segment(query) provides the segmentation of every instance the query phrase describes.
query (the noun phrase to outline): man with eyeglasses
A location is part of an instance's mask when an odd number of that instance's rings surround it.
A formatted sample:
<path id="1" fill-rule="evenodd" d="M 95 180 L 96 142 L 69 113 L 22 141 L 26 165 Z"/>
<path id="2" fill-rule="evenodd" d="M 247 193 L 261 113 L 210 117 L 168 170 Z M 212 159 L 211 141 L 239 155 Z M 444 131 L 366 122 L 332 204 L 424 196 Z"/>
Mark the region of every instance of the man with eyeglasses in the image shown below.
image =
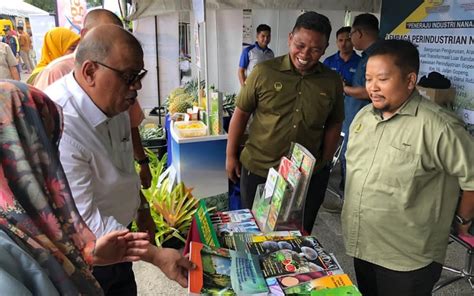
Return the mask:
<path id="1" fill-rule="evenodd" d="M 141 141 L 138 128 L 145 117 L 138 101 L 136 101 L 128 110 L 130 117 L 132 136 L 132 141 L 134 148 L 134 156 L 140 165 L 140 177 L 143 188 L 148 188 L 151 183 L 151 173 L 148 164 L 149 162 L 144 151 Z M 57 59 L 52 62 L 42 71 L 38 75 L 35 80 L 34 86 L 40 90 L 44 90 L 54 82 L 72 71 L 74 67 L 75 53 L 72 53 Z M 94 9 L 89 12 L 84 19 L 83 26 L 81 33 L 81 38 L 84 38 L 88 31 L 100 25 L 113 24 L 121 27 L 123 26 L 122 22 L 115 14 L 108 10 L 104 9 Z M 141 199 L 145 202 L 144 198 Z"/>
<path id="2" fill-rule="evenodd" d="M 291 142 L 297 142 L 306 147 L 318 160 L 309 187 L 305 203 L 303 228 L 307 233 L 311 233 L 319 208 L 324 198 L 329 176 L 329 169 L 327 165 L 336 150 L 344 115 L 342 83 L 338 74 L 324 66 L 319 60 L 326 50 L 331 32 L 330 20 L 325 16 L 314 12 L 307 12 L 299 16 L 293 29 L 288 38 L 289 53 L 285 55 L 257 64 L 248 77 L 237 98 L 235 111 L 230 124 L 227 148 L 226 167 L 229 178 L 235 183 L 240 176 L 242 206 L 247 209 L 252 207 L 257 185 L 265 182 L 269 168 L 278 166 L 282 156 L 286 155 L 290 148 Z M 254 119 L 250 125 L 249 137 L 239 159 L 237 155 L 239 145 L 251 113 Z"/>
<path id="3" fill-rule="evenodd" d="M 345 154 L 349 137 L 349 128 L 356 114 L 365 106 L 371 102 L 365 87 L 365 81 L 366 67 L 369 55 L 375 48 L 376 41 L 378 40 L 379 28 L 379 23 L 377 18 L 373 14 L 365 13 L 355 17 L 349 36 L 355 49 L 362 51 L 362 56 L 352 79 L 351 83 L 344 82 L 344 86 L 345 100 L 344 104 L 345 112 L 345 118 L 343 124 L 342 131 L 345 135 L 345 139 L 341 151 L 341 161 L 342 175 L 345 180 L 346 164 Z"/>
<path id="4" fill-rule="evenodd" d="M 66 175 L 78 210 L 90 229 L 98 238 L 114 230 L 126 229 L 136 217 L 139 221 L 141 215 L 150 215 L 149 208 L 141 206 L 139 195 L 140 181 L 134 167 L 129 115 L 126 111 L 136 100 L 138 90 L 142 87 L 141 80 L 146 74 L 143 61 L 143 51 L 137 39 L 127 31 L 117 25 L 102 25 L 91 30 L 80 43 L 77 49 L 74 70 L 45 89 L 46 94 L 62 108 L 64 116 L 64 131 L 59 145 L 60 159 Z M 108 266 L 94 267 L 93 274 L 101 285 L 105 295 L 137 295 L 137 289 L 131 263 L 120 263 Z M 186 286 L 186 270 L 191 264 L 175 250 L 159 248 L 150 245 L 152 255 L 142 259 L 159 266 L 169 278 L 177 280 L 181 285 Z"/>
<path id="5" fill-rule="evenodd" d="M 128 110 L 131 128 L 131 138 L 133 146 L 133 152 L 135 160 L 139 163 L 140 169 L 139 174 L 143 188 L 148 188 L 151 183 L 151 175 L 148 158 L 146 157 L 139 133 L 138 127 L 144 119 L 144 115 L 139 103 L 135 100 Z M 52 62 L 42 71 L 36 77 L 34 86 L 44 91 L 50 85 L 59 79 L 73 71 L 75 62 L 75 58 L 76 52 L 59 58 Z M 83 39 L 89 31 L 98 26 L 109 24 L 123 27 L 122 21 L 111 11 L 104 9 L 94 9 L 87 13 L 83 23 L 83 27 L 81 31 L 81 39 Z M 137 224 L 138 228 L 142 231 L 150 233 L 154 233 L 156 227 L 152 218 L 148 211 L 141 211 L 138 215 Z M 148 204 L 145 198 L 140 191 L 141 207 L 146 207 Z M 124 83 L 130 84 L 129 79 L 133 80 L 135 75 L 132 75 L 128 77 L 124 77 Z M 143 71 L 140 75 L 139 79 L 143 78 L 147 71 Z M 152 236 L 150 241 L 155 242 Z"/>

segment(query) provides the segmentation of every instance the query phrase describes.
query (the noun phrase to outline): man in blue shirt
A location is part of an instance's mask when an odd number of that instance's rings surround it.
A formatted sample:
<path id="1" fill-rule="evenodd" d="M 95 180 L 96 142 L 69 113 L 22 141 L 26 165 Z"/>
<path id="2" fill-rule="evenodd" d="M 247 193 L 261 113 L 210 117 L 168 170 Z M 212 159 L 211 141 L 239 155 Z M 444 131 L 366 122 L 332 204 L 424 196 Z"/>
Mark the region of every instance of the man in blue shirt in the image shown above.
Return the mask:
<path id="1" fill-rule="evenodd" d="M 336 44 L 338 48 L 338 52 L 332 55 L 325 59 L 323 63 L 328 67 L 340 74 L 343 80 L 346 85 L 351 85 L 352 83 L 353 76 L 356 71 L 359 62 L 361 58 L 353 49 L 353 45 L 349 36 L 350 30 L 351 32 L 351 27 L 347 26 L 339 29 L 336 33 Z"/>
<path id="2" fill-rule="evenodd" d="M 365 106 L 371 102 L 365 87 L 365 82 L 366 67 L 369 55 L 374 50 L 376 41 L 378 40 L 379 28 L 379 21 L 373 14 L 365 13 L 355 17 L 350 34 L 349 35 L 355 50 L 362 50 L 362 56 L 352 80 L 351 84 L 344 82 L 345 104 L 345 119 L 343 123 L 342 131 L 345 135 L 345 139 L 341 153 L 342 174 L 345 178 L 345 171 L 346 164 L 345 153 L 349 136 L 349 127 L 356 114 Z"/>
<path id="3" fill-rule="evenodd" d="M 353 46 L 350 35 L 351 29 L 350 25 L 339 29 L 336 33 L 336 45 L 338 49 L 338 52 L 330 56 L 323 61 L 324 65 L 339 73 L 344 82 L 345 85 L 352 85 L 353 77 L 357 69 L 361 57 L 353 50 Z M 345 158 L 341 152 L 341 179 L 340 188 L 342 191 L 345 181 Z M 348 114 L 350 110 L 346 106 L 345 113 L 345 118 L 344 125 L 347 125 L 347 129 L 353 117 L 353 115 Z M 350 103 L 351 98 L 345 95 L 345 105 L 351 104 Z M 349 123 L 347 124 L 348 118 L 350 119 Z M 342 164 L 343 160 L 344 164 Z"/>
<path id="4" fill-rule="evenodd" d="M 265 24 L 262 24 L 257 27 L 257 34 L 256 41 L 254 44 L 247 47 L 243 50 L 240 59 L 238 73 L 239 80 L 241 86 L 243 86 L 248 75 L 252 70 L 255 65 L 263 61 L 268 60 L 274 58 L 274 53 L 268 46 L 271 40 L 271 27 Z"/>

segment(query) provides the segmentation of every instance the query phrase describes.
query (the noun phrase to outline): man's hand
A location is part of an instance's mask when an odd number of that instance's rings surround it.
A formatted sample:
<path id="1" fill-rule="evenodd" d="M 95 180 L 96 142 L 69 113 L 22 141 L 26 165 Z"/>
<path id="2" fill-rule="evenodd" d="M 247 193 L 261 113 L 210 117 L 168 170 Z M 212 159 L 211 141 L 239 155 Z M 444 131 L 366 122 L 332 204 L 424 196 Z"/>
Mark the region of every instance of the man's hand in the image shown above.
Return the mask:
<path id="1" fill-rule="evenodd" d="M 129 230 L 125 230 L 121 231 L 114 231 L 105 235 L 97 239 L 93 255 L 93 265 L 108 265 L 123 262 L 127 262 L 138 261 L 147 252 L 149 247 L 148 234 L 141 232 L 129 232 Z"/>
<path id="2" fill-rule="evenodd" d="M 151 243 L 155 245 L 155 236 L 156 226 L 151 216 L 150 209 L 139 209 L 137 212 L 137 216 L 136 223 L 138 227 L 139 231 L 146 232 L 149 236 L 150 243 Z"/>
<path id="3" fill-rule="evenodd" d="M 466 224 L 468 225 L 463 225 L 456 223 L 456 230 L 458 235 L 461 236 L 472 236 L 469 234 L 469 230 L 472 225 L 472 223 Z"/>
<path id="4" fill-rule="evenodd" d="M 141 184 L 144 189 L 148 189 L 151 185 L 152 176 L 150 170 L 149 165 L 147 164 L 143 164 L 141 165 L 140 166 L 140 170 L 139 177 L 140 175 Z"/>
<path id="5" fill-rule="evenodd" d="M 153 264 L 160 268 L 165 275 L 170 279 L 175 281 L 183 287 L 187 287 L 188 284 L 187 279 L 188 270 L 196 269 L 196 265 L 180 254 L 177 250 L 168 248 L 155 248 L 156 250 L 154 253 L 152 264 Z"/>
<path id="6" fill-rule="evenodd" d="M 241 171 L 241 165 L 238 158 L 240 142 L 242 137 L 244 133 L 249 119 L 252 113 L 242 111 L 237 105 L 233 114 L 229 126 L 229 128 L 226 151 L 226 170 L 229 178 L 232 182 L 236 183 L 240 177 Z"/>
<path id="7" fill-rule="evenodd" d="M 233 156 L 227 155 L 226 160 L 226 169 L 228 176 L 228 177 L 233 183 L 237 183 L 239 178 L 240 178 L 241 172 L 241 166 L 240 162 L 237 157 Z"/>

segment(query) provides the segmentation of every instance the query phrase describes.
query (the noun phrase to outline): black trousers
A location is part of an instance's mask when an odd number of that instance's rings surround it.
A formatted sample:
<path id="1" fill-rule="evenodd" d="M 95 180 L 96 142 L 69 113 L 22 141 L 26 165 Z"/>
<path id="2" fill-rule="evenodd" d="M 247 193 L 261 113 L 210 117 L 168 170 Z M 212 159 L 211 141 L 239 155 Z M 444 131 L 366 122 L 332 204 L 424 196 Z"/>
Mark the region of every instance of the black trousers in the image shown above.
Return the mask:
<path id="1" fill-rule="evenodd" d="M 329 179 L 330 170 L 327 166 L 312 175 L 306 197 L 303 220 L 304 231 L 310 234 L 317 216 L 320 207 L 323 202 Z M 254 201 L 257 185 L 266 183 L 266 178 L 256 175 L 252 173 L 242 166 L 240 184 L 242 208 L 247 208 L 251 209 Z"/>
<path id="2" fill-rule="evenodd" d="M 354 266 L 359 290 L 365 296 L 432 296 L 431 292 L 435 284 L 440 278 L 442 267 L 440 263 L 434 262 L 420 269 L 406 272 L 394 271 L 366 261 L 354 258 Z"/>
<path id="3" fill-rule="evenodd" d="M 101 286 L 104 292 L 104 295 L 121 295 L 125 296 L 132 295 L 137 295 L 137 288 L 135 280 L 131 262 L 126 262 L 105 266 L 97 266 L 93 268 L 93 274 Z"/>

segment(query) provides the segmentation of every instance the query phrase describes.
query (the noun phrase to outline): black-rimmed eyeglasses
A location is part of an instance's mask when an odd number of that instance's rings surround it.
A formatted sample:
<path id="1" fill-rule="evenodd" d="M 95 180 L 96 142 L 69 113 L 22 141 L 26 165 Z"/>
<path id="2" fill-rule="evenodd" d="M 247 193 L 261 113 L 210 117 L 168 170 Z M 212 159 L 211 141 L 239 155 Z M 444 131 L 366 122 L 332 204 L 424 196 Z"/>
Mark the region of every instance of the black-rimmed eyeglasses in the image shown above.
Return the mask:
<path id="1" fill-rule="evenodd" d="M 148 71 L 144 68 L 139 71 L 141 72 L 135 73 L 131 72 L 127 72 L 116 69 L 105 64 L 97 61 L 93 61 L 93 62 L 111 70 L 115 72 L 125 81 L 128 86 L 132 85 L 139 81 L 141 81 L 147 73 Z"/>
<path id="2" fill-rule="evenodd" d="M 354 33 L 359 32 L 360 32 L 360 29 L 356 29 L 352 31 L 349 33 L 349 38 L 351 38 Z"/>

